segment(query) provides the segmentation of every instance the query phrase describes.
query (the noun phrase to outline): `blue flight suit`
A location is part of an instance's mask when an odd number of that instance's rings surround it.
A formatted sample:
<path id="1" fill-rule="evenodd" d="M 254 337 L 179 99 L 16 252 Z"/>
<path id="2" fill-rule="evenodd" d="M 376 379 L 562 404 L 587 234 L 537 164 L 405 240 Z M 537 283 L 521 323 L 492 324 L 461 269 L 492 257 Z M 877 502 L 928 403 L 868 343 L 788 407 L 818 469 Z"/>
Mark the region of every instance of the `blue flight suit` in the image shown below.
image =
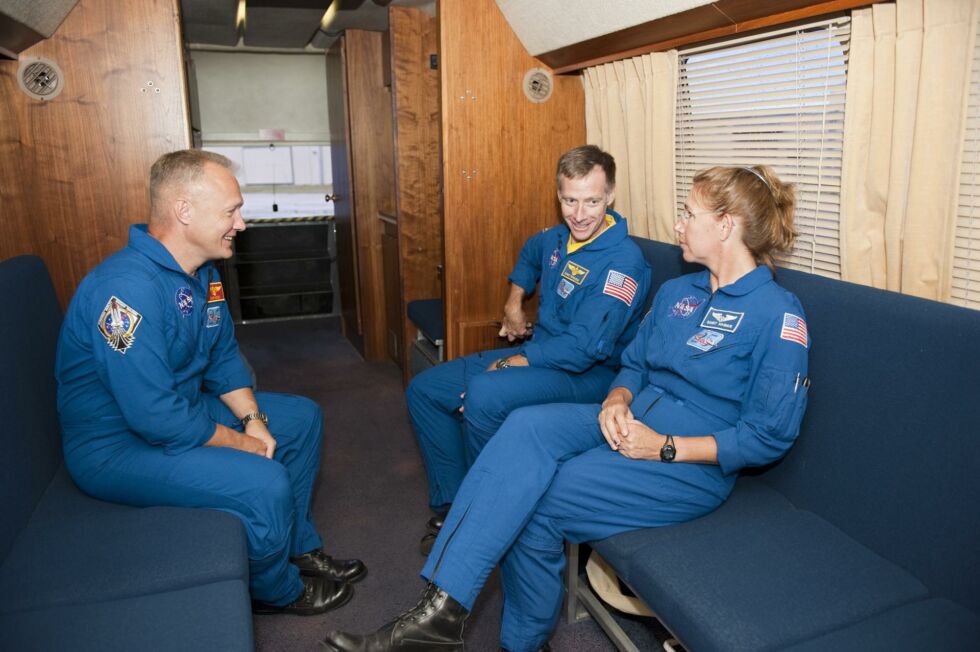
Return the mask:
<path id="1" fill-rule="evenodd" d="M 649 268 L 637 245 L 629 238 L 625 219 L 612 211 L 607 213 L 615 222 L 594 240 L 568 254 L 569 230 L 565 224 L 546 229 L 528 239 L 508 280 L 532 294 L 540 279 L 539 315 L 533 338 L 516 347 L 471 354 L 426 370 L 414 378 L 405 395 L 428 475 L 430 503 L 437 510 L 452 502 L 468 468 L 511 411 L 523 406 L 557 402 L 594 402 L 603 398 L 614 376 L 622 351 L 637 331 L 650 284 Z M 525 355 L 530 365 L 484 373 L 492 361 L 518 353 Z"/>
<path id="2" fill-rule="evenodd" d="M 806 403 L 808 338 L 803 311 L 796 297 L 776 284 L 768 268 L 761 266 L 712 294 L 707 271 L 665 282 L 633 342 L 623 354 L 623 368 L 612 385 L 628 388 L 634 397 L 630 407 L 635 417 L 658 432 L 676 437 L 713 435 L 718 445 L 718 465 L 630 459 L 609 448 L 598 426 L 599 405 L 558 404 L 523 408 L 512 413 L 476 461 L 462 485 L 422 573 L 469 609 L 495 564 L 501 561 L 504 596 L 501 644 L 513 652 L 536 650 L 547 640 L 557 620 L 562 596 L 563 540 L 578 542 L 602 539 L 626 531 L 687 521 L 712 511 L 728 497 L 741 467 L 767 464 L 783 456 L 797 435 Z"/>
<path id="3" fill-rule="evenodd" d="M 293 602 L 304 588 L 297 569 L 288 558 L 320 547 L 321 541 L 310 519 L 311 495 L 319 464 L 322 418 L 318 405 L 302 397 L 262 392 L 255 393 L 259 408 L 269 416 L 269 428 L 278 442 L 274 460 L 234 449 L 206 446 L 218 422 L 241 431 L 241 424 L 218 396 L 252 385 L 252 377 L 241 358 L 218 274 L 213 264 L 204 264 L 193 277 L 184 272 L 161 242 L 149 235 L 144 224 L 131 227 L 128 246 L 105 260 L 83 279 L 68 309 L 61 332 L 56 362 L 59 407 L 66 464 L 78 487 L 100 499 L 139 506 L 167 505 L 218 509 L 238 516 L 246 527 L 250 563 L 250 589 L 255 599 L 279 606 Z"/>

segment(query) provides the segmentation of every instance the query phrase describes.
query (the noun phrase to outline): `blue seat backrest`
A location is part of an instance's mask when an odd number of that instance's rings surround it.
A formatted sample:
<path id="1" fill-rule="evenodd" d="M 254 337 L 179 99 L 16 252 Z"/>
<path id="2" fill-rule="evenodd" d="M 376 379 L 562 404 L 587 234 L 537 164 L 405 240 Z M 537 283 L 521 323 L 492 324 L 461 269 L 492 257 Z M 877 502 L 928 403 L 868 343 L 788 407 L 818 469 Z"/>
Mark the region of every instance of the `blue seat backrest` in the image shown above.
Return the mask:
<path id="1" fill-rule="evenodd" d="M 50 277 L 42 260 L 33 256 L 19 256 L 0 263 L 0 295 L 6 304 L 0 314 L 0 412 L 3 416 L 0 432 L 0 494 L 3 498 L 0 513 L 0 561 L 6 557 L 18 533 L 24 528 L 40 498 L 62 461 L 60 430 L 57 414 L 54 361 L 62 314 Z"/>
<path id="2" fill-rule="evenodd" d="M 786 457 L 763 477 L 799 507 L 816 512 L 867 546 L 913 573 L 936 594 L 957 600 L 980 613 L 980 312 L 789 270 L 780 270 L 777 281 L 798 296 L 804 306 L 812 339 L 809 404 L 799 439 Z"/>

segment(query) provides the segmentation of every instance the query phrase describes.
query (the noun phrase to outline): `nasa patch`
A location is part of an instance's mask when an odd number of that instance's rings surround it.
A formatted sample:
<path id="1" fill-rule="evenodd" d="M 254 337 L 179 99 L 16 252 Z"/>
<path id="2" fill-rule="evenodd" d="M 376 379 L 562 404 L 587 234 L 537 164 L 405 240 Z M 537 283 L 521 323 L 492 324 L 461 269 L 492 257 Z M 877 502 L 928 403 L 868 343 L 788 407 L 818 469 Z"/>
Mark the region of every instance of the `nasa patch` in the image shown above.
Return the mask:
<path id="1" fill-rule="evenodd" d="M 700 325 L 701 327 L 733 333 L 737 330 L 744 316 L 744 312 L 740 312 L 725 310 L 714 308 L 710 308 Z"/>
<path id="2" fill-rule="evenodd" d="M 687 345 L 703 351 L 709 351 L 717 346 L 725 336 L 723 333 L 707 330 L 702 330 L 693 336 L 687 341 Z"/>
<path id="3" fill-rule="evenodd" d="M 213 328 L 219 326 L 221 321 L 221 311 L 220 306 L 208 306 L 207 313 L 206 328 Z"/>
<path id="4" fill-rule="evenodd" d="M 115 296 L 111 296 L 99 318 L 98 327 L 110 348 L 123 354 L 135 343 L 135 332 L 142 319 L 142 315 Z"/>
<path id="5" fill-rule="evenodd" d="M 183 317 L 189 316 L 193 311 L 193 296 L 190 288 L 186 287 L 181 287 L 176 291 L 175 300 L 178 310 Z"/>
<path id="6" fill-rule="evenodd" d="M 567 298 L 575 288 L 575 285 L 565 279 L 561 279 L 557 289 L 557 293 L 563 298 Z"/>
<path id="7" fill-rule="evenodd" d="M 672 317 L 687 318 L 696 311 L 697 308 L 705 301 L 692 295 L 683 298 L 676 302 L 672 308 L 670 314 Z"/>
<path id="8" fill-rule="evenodd" d="M 550 257 L 550 268 L 555 268 L 560 259 L 560 251 L 557 247 L 552 253 Z"/>

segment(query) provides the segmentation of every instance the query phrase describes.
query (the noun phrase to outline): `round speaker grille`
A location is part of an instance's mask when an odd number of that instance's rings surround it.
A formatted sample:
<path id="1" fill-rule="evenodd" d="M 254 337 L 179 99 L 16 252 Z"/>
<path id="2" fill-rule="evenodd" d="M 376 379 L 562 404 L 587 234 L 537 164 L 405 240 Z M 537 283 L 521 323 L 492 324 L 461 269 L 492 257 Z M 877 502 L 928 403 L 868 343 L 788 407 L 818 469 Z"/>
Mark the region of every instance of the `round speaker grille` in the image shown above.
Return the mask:
<path id="1" fill-rule="evenodd" d="M 50 100 L 57 96 L 63 89 L 63 75 L 61 70 L 55 62 L 45 59 L 35 58 L 21 61 L 18 71 L 18 82 L 21 89 L 32 98 L 40 100 Z"/>
<path id="2" fill-rule="evenodd" d="M 540 68 L 532 68 L 526 74 L 523 81 L 523 89 L 526 96 L 531 102 L 538 103 L 546 102 L 551 97 L 553 89 L 553 79 L 550 71 Z"/>

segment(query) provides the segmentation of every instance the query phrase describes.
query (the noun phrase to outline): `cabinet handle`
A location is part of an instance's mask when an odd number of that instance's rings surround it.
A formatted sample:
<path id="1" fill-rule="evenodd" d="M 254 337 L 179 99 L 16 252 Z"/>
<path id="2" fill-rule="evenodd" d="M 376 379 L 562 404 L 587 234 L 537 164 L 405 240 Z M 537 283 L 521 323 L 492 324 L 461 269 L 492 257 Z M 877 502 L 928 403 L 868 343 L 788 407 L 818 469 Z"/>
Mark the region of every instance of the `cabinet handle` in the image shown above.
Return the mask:
<path id="1" fill-rule="evenodd" d="M 335 194 L 326 194 L 325 197 L 325 201 L 328 202 L 336 202 L 339 198 L 339 196 Z"/>

